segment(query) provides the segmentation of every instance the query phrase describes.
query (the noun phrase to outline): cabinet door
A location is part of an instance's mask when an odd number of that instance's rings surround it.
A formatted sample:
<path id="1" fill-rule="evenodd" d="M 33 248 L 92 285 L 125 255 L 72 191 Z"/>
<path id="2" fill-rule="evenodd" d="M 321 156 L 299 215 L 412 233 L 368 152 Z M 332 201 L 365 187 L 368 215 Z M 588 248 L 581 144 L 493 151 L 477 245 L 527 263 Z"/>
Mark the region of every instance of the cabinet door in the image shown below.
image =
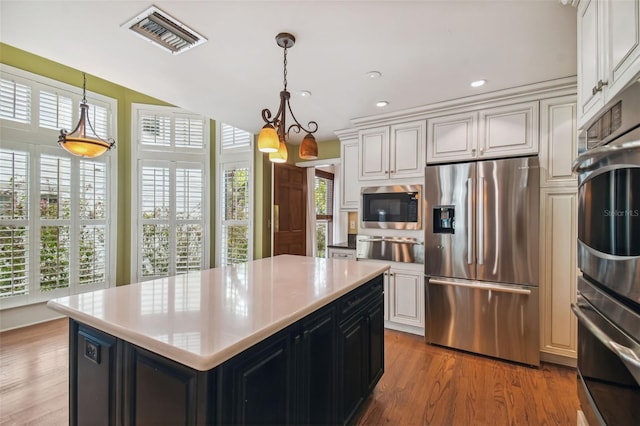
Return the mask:
<path id="1" fill-rule="evenodd" d="M 365 319 L 367 327 L 366 335 L 368 339 L 366 352 L 368 355 L 368 371 L 365 386 L 368 391 L 372 391 L 384 372 L 384 322 L 383 301 L 383 297 L 378 297 L 376 301 L 368 308 Z"/>
<path id="2" fill-rule="evenodd" d="M 577 234 L 577 188 L 542 188 L 540 196 L 541 200 L 540 229 L 541 229 L 540 254 L 541 265 L 540 276 L 541 315 L 542 323 L 541 351 L 557 355 L 573 358 L 577 357 L 577 326 L 576 317 L 572 313 L 570 307 L 576 300 L 577 262 L 576 246 Z"/>
<path id="3" fill-rule="evenodd" d="M 128 424 L 169 425 L 176 424 L 210 424 L 213 420 L 215 411 L 212 403 L 207 407 L 206 401 L 214 401 L 214 373 L 200 372 L 136 346 L 126 342 L 124 369 L 125 411 Z"/>
<path id="4" fill-rule="evenodd" d="M 389 127 L 382 127 L 364 130 L 359 132 L 359 180 L 385 179 L 389 177 Z"/>
<path id="5" fill-rule="evenodd" d="M 505 157 L 538 153 L 539 102 L 530 102 L 487 109 L 480 111 L 479 126 L 479 159 L 488 158 Z"/>
<path id="6" fill-rule="evenodd" d="M 576 103 L 574 95 L 541 100 L 540 145 L 540 187 L 555 186 L 577 185 L 577 176 L 572 173 L 572 163 L 578 154 L 577 138 Z"/>
<path id="7" fill-rule="evenodd" d="M 357 210 L 360 198 L 360 190 L 358 182 L 358 142 L 356 138 L 351 140 L 341 142 L 341 173 L 340 177 L 341 193 L 341 204 L 339 208 L 349 210 Z"/>
<path id="8" fill-rule="evenodd" d="M 366 336 L 366 327 L 364 319 L 361 315 L 357 315 L 339 325 L 339 366 L 338 370 L 339 384 L 339 415 L 338 422 L 342 424 L 347 423 L 352 417 L 364 398 L 365 383 L 366 377 L 369 367 L 367 364 L 368 356 L 365 352 Z"/>
<path id="9" fill-rule="evenodd" d="M 301 411 L 299 419 L 296 423 L 312 425 L 326 425 L 335 423 L 337 357 L 336 332 L 336 320 L 335 309 L 332 307 L 304 320 L 302 326 L 302 362 L 297 370 L 298 376 L 296 381 L 301 386 L 297 396 L 300 401 Z"/>
<path id="10" fill-rule="evenodd" d="M 600 31 L 601 13 L 597 0 L 582 0 L 578 6 L 578 32 L 577 36 L 578 48 L 578 125 L 581 126 L 599 110 L 604 104 L 603 92 L 593 90 L 602 79 L 603 71 L 603 56 Z"/>
<path id="11" fill-rule="evenodd" d="M 89 327 L 70 319 L 70 384 L 70 409 L 69 416 L 71 425 L 84 425 L 88 424 L 97 425 L 108 425 L 117 424 L 116 413 L 116 397 L 117 393 L 116 380 L 117 353 L 116 355 L 117 341 L 114 337 Z"/>
<path id="12" fill-rule="evenodd" d="M 426 142 L 426 122 L 422 119 L 421 121 L 392 125 L 390 131 L 390 178 L 423 177 L 425 163 L 424 158 L 424 154 Z"/>
<path id="13" fill-rule="evenodd" d="M 604 28 L 605 33 L 608 72 L 605 77 L 608 84 L 606 88 L 607 94 L 607 99 L 609 99 L 621 90 L 629 83 L 637 78 L 640 68 L 640 0 L 614 0 L 602 2 L 605 9 L 603 14 L 605 19 Z"/>
<path id="14" fill-rule="evenodd" d="M 418 327 L 424 327 L 424 295 L 423 274 L 411 271 L 407 271 L 395 269 L 391 269 L 389 284 L 389 320 L 393 322 L 410 325 Z"/>
<path id="15" fill-rule="evenodd" d="M 478 114 L 475 112 L 471 112 L 433 118 L 427 121 L 427 163 L 432 163 L 470 160 L 476 157 L 478 121 Z"/>
<path id="16" fill-rule="evenodd" d="M 292 382 L 291 373 L 294 369 L 288 329 L 271 337 L 223 364 L 217 372 L 222 375 L 223 385 L 221 411 L 222 424 L 250 425 L 255 424 L 274 424 L 283 425 L 293 423 L 292 416 Z"/>

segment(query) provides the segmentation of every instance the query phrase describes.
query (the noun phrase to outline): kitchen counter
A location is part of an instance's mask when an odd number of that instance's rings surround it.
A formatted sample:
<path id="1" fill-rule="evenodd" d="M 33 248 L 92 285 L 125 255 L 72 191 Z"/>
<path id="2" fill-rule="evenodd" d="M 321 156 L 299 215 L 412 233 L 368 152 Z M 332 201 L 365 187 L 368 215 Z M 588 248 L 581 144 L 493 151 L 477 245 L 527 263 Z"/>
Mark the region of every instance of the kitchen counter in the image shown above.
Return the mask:
<path id="1" fill-rule="evenodd" d="M 388 265 L 352 261 L 348 262 L 289 255 L 282 255 L 246 263 L 196 272 L 51 300 L 47 306 L 82 323 L 197 370 L 206 371 L 220 364 L 260 341 L 335 300 L 387 270 Z"/>

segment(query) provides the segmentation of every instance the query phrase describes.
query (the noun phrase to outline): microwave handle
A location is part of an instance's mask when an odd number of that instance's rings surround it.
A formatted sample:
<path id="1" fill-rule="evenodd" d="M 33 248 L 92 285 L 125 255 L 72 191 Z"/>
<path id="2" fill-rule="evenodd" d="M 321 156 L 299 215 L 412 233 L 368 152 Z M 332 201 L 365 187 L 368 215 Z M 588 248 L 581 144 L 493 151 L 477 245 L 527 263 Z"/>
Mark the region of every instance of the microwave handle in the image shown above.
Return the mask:
<path id="1" fill-rule="evenodd" d="M 572 304 L 571 308 L 576 316 L 584 325 L 602 344 L 608 348 L 618 356 L 636 380 L 640 383 L 640 353 L 631 349 L 612 340 L 608 335 L 586 316 L 578 304 Z"/>

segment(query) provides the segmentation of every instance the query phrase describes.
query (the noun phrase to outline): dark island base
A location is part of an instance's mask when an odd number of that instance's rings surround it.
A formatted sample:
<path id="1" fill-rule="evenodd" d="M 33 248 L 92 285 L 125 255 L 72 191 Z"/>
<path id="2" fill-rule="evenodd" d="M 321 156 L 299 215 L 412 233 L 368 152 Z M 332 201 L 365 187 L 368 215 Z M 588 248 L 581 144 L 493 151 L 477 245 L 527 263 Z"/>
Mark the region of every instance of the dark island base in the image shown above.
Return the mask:
<path id="1" fill-rule="evenodd" d="M 273 335 L 209 371 L 198 371 L 70 319 L 70 424 L 141 425 L 268 424 L 272 425 L 303 424 L 347 424 L 380 379 L 384 370 L 383 279 L 381 275 L 346 295 Z"/>

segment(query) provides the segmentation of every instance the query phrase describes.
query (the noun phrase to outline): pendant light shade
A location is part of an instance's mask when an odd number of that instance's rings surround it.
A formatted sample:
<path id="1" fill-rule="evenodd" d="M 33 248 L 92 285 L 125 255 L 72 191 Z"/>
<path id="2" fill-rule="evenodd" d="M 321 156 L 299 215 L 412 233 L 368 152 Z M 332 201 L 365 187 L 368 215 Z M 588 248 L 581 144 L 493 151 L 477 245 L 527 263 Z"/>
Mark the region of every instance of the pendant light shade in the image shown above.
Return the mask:
<path id="1" fill-rule="evenodd" d="M 105 153 L 115 145 L 114 139 L 104 140 L 99 137 L 91 124 L 88 114 L 89 108 L 86 99 L 86 74 L 83 73 L 83 98 L 80 105 L 80 119 L 75 129 L 69 134 L 65 129 L 61 129 L 58 141 L 59 145 L 68 152 L 74 155 L 87 158 L 95 158 Z"/>
<path id="2" fill-rule="evenodd" d="M 285 142 L 281 140 L 280 139 L 278 151 L 274 152 L 270 152 L 269 155 L 269 159 L 271 162 L 278 163 L 284 163 L 287 161 L 288 157 L 288 153 Z"/>
<path id="3" fill-rule="evenodd" d="M 271 153 L 279 151 L 279 138 L 277 133 L 274 127 L 270 124 L 265 124 L 261 130 L 258 137 L 258 147 L 259 151 Z"/>
<path id="4" fill-rule="evenodd" d="M 318 158 L 318 147 L 315 138 L 312 134 L 307 134 L 304 138 L 302 142 L 299 147 L 299 157 L 304 160 L 314 160 Z"/>

